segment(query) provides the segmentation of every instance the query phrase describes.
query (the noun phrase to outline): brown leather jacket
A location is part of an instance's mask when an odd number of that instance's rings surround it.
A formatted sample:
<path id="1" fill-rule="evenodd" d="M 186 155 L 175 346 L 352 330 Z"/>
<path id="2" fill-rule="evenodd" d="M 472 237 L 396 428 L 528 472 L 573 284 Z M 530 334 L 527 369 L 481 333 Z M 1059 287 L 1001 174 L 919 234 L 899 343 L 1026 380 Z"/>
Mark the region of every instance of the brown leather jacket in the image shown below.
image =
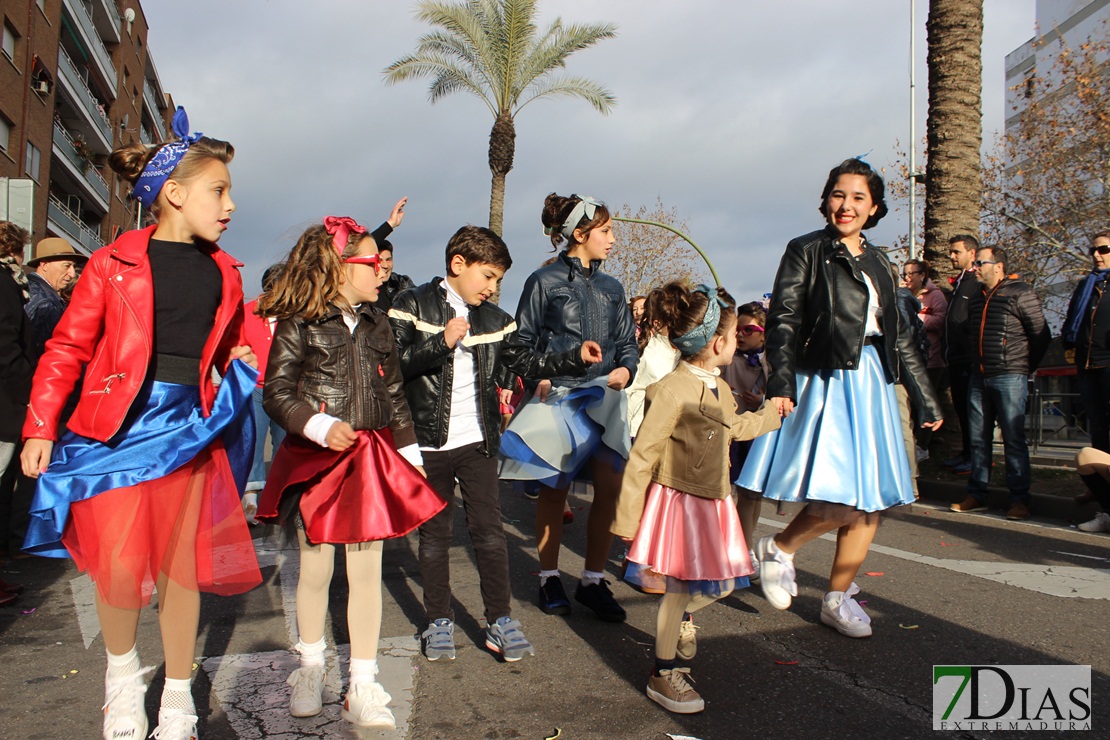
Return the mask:
<path id="1" fill-rule="evenodd" d="M 398 449 L 417 442 L 412 420 L 405 397 L 397 352 L 388 319 L 380 311 L 364 305 L 357 309 L 359 322 L 353 334 L 344 322 L 341 310 L 333 305 L 322 319 L 307 321 L 297 318 L 277 323 L 271 347 L 264 386 L 264 406 L 266 413 L 289 432 L 302 435 L 306 424 L 314 414 L 322 412 L 346 421 L 356 430 L 372 430 L 389 426 Z"/>
<path id="2" fill-rule="evenodd" d="M 776 408 L 768 403 L 757 412 L 741 413 L 728 385 L 718 377 L 716 395 L 680 361 L 677 369 L 649 387 L 646 392 L 647 409 L 625 468 L 615 519 L 610 531 L 619 536 L 629 538 L 636 534 L 642 516 L 647 490 L 652 482 L 703 498 L 724 499 L 732 492 L 729 477 L 729 445 L 732 440 L 749 440 L 779 428 L 780 418 Z"/>

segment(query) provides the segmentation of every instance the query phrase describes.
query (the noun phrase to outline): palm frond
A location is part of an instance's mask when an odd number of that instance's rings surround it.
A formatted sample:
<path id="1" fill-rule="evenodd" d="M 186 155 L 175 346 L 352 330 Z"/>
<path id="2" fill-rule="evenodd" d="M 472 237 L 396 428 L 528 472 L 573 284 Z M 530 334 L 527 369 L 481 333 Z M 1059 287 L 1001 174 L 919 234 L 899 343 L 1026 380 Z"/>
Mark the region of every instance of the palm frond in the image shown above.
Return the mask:
<path id="1" fill-rule="evenodd" d="M 524 106 L 541 97 L 562 97 L 577 98 L 583 100 L 591 105 L 602 114 L 608 114 L 617 103 L 617 99 L 612 93 L 591 80 L 580 77 L 557 76 L 559 77 L 544 77 L 528 88 L 525 99 L 517 105 L 513 112 L 514 117 Z"/>

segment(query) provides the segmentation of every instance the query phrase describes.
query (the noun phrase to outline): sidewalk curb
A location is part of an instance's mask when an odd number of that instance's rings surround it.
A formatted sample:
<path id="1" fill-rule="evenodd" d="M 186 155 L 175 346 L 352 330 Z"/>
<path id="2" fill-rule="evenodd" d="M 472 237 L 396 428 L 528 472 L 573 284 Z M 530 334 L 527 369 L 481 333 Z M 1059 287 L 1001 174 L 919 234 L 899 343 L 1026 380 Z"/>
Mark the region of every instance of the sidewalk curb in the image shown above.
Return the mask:
<path id="1" fill-rule="evenodd" d="M 1035 517 L 1058 519 L 1066 524 L 1089 521 L 1101 509 L 1095 504 L 1077 505 L 1070 496 L 1062 496 L 1039 494 L 1033 491 L 1031 509 Z M 918 479 L 918 486 L 922 499 L 947 504 L 961 502 L 968 494 L 966 483 L 959 481 L 943 481 Z M 991 487 L 988 491 L 987 500 L 988 508 L 1004 510 L 1009 504 L 1009 493 L 1007 489 Z"/>

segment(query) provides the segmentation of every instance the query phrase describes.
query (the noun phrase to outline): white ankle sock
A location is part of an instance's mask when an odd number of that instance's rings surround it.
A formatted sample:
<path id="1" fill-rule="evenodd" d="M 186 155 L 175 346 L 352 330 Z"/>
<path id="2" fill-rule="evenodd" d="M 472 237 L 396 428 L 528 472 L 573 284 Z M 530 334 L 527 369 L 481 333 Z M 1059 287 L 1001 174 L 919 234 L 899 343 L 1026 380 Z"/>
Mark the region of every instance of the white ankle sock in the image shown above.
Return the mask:
<path id="1" fill-rule="evenodd" d="M 300 654 L 300 667 L 325 666 L 324 654 L 326 647 L 326 640 L 322 637 L 318 642 L 312 643 L 306 643 L 300 640 L 294 649 Z"/>
<path id="2" fill-rule="evenodd" d="M 543 586 L 546 582 L 548 578 L 557 578 L 561 575 L 558 569 L 552 570 L 541 570 L 539 573 L 540 581 L 540 585 Z"/>
<path id="3" fill-rule="evenodd" d="M 360 659 L 352 658 L 350 661 L 350 686 L 353 687 L 358 684 L 370 683 L 375 681 L 378 670 L 378 663 L 376 659 Z"/>
<path id="4" fill-rule="evenodd" d="M 602 572 L 596 572 L 585 570 L 582 571 L 581 582 L 584 585 L 594 585 L 600 583 L 604 578 L 605 574 Z"/>
<path id="5" fill-rule="evenodd" d="M 773 536 L 770 539 L 770 547 L 769 549 L 771 553 L 779 555 L 789 561 L 792 561 L 794 557 L 794 553 L 789 553 L 779 547 Z"/>
<path id="6" fill-rule="evenodd" d="M 107 659 L 107 678 L 112 679 L 121 678 L 135 673 L 139 671 L 141 667 L 139 656 L 137 652 L 137 647 L 133 646 L 128 652 L 122 655 L 115 655 L 110 652 L 106 651 Z"/>
<path id="7" fill-rule="evenodd" d="M 176 679 L 166 678 L 161 700 L 161 708 L 185 710 L 191 713 L 195 713 L 195 707 L 191 692 L 192 679 Z"/>

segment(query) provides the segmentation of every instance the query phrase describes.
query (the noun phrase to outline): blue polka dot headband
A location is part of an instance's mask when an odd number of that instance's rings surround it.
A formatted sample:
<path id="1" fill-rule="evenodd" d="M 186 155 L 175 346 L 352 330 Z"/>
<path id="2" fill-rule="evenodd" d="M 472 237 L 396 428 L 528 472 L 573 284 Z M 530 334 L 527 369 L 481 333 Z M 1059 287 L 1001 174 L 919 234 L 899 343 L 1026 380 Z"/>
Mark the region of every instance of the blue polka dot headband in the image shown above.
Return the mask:
<path id="1" fill-rule="evenodd" d="M 156 154 L 145 166 L 130 196 L 137 200 L 148 210 L 152 208 L 160 191 L 178 164 L 193 144 L 203 136 L 202 132 L 189 133 L 189 122 L 185 109 L 178 105 L 173 120 L 172 129 L 180 140 L 162 145 Z"/>

